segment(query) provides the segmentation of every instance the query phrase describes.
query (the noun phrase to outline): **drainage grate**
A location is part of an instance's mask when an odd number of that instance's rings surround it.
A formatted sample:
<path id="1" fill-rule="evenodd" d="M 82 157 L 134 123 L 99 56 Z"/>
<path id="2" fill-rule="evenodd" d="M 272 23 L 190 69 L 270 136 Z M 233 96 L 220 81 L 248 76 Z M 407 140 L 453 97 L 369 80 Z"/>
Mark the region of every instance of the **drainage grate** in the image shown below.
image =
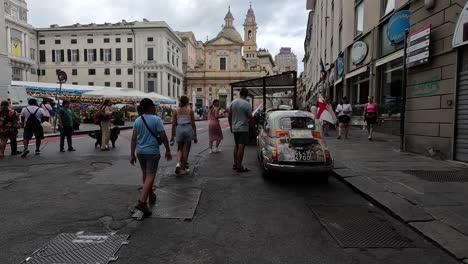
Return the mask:
<path id="1" fill-rule="evenodd" d="M 34 252 L 32 256 L 26 259 L 23 263 L 34 264 L 66 263 L 81 264 L 87 264 L 91 263 L 96 264 L 105 264 L 118 259 L 115 255 L 122 245 L 128 244 L 127 238 L 130 236 L 126 235 L 104 234 L 90 234 L 82 232 L 74 234 L 64 233 L 60 234 L 42 248 Z"/>
<path id="2" fill-rule="evenodd" d="M 341 247 L 346 248 L 407 248 L 414 247 L 411 241 L 407 238 L 401 235 L 387 222 L 374 216 L 368 209 L 361 207 L 339 206 L 329 206 L 325 207 L 310 207 L 315 215 L 321 223 L 328 231 Z"/>
<path id="3" fill-rule="evenodd" d="M 468 171 L 458 170 L 460 171 L 431 171 L 413 170 L 409 170 L 407 171 L 403 171 L 404 173 L 412 175 L 424 180 L 432 182 L 468 182 Z"/>

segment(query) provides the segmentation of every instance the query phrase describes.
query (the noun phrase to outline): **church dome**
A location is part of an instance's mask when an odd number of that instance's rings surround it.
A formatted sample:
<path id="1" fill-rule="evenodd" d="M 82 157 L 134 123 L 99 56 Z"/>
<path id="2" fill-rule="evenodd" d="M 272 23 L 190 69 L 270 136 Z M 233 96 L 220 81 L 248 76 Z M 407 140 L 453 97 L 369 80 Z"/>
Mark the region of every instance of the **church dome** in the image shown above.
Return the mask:
<path id="1" fill-rule="evenodd" d="M 235 41 L 239 43 L 243 43 L 243 41 L 241 36 L 239 32 L 233 27 L 226 27 L 226 25 L 218 35 L 217 37 L 224 37 L 230 39 L 230 40 Z"/>

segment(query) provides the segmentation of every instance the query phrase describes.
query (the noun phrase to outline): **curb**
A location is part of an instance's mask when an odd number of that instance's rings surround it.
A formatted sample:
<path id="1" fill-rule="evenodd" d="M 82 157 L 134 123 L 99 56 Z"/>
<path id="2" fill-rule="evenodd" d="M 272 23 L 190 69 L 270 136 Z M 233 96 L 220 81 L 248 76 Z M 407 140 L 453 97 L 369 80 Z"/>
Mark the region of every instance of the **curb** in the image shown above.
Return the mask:
<path id="1" fill-rule="evenodd" d="M 380 202 L 369 194 L 365 192 L 359 188 L 355 186 L 350 182 L 346 180 L 346 178 L 334 171 L 333 172 L 334 177 L 348 186 L 355 192 L 360 194 L 367 200 L 379 208 L 383 210 L 397 220 L 418 234 L 419 234 L 429 241 L 435 246 L 443 251 L 455 259 L 455 260 L 463 262 L 465 259 L 460 259 L 452 252 L 447 249 L 440 243 L 433 239 L 429 236 L 419 230 L 408 222 L 405 221 L 401 216 L 396 213 L 389 207 Z"/>

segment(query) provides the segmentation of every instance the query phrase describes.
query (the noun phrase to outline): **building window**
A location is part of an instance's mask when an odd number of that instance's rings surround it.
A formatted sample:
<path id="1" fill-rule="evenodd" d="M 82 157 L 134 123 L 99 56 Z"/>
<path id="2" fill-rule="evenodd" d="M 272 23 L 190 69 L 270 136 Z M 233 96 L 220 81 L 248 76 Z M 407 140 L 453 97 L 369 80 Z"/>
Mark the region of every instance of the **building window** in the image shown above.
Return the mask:
<path id="1" fill-rule="evenodd" d="M 133 88 L 133 82 L 128 82 L 127 87 L 129 88 Z"/>
<path id="2" fill-rule="evenodd" d="M 225 71 L 226 69 L 226 58 L 220 58 L 220 69 L 221 71 Z"/>
<path id="3" fill-rule="evenodd" d="M 55 42 L 55 44 L 61 44 L 61 40 L 60 39 L 56 39 Z"/>
<path id="4" fill-rule="evenodd" d="M 98 61 L 97 60 L 97 54 L 96 49 L 88 49 L 86 50 L 85 51 L 85 60 L 86 58 L 88 62 Z"/>
<path id="5" fill-rule="evenodd" d="M 153 37 L 148 37 L 147 40 L 149 42 L 153 42 L 154 41 Z"/>
<path id="6" fill-rule="evenodd" d="M 401 105 L 401 99 L 402 95 L 401 90 L 403 78 L 403 59 L 400 58 L 392 61 L 386 64 L 381 66 L 381 72 L 382 80 L 380 95 L 381 93 L 380 103 L 386 109 L 390 112 L 395 113 L 400 113 Z"/>
<path id="7" fill-rule="evenodd" d="M 40 59 L 40 63 L 46 63 L 46 51 L 44 50 L 40 50 L 39 53 L 40 58 L 38 59 Z"/>
<path id="8" fill-rule="evenodd" d="M 119 62 L 121 61 L 121 48 L 116 48 L 116 61 Z"/>
<path id="9" fill-rule="evenodd" d="M 131 38 L 127 38 L 127 42 L 130 43 L 134 42 L 133 41 L 133 39 Z"/>
<path id="10" fill-rule="evenodd" d="M 130 68 L 128 70 L 128 75 L 133 75 L 133 70 L 134 69 Z"/>
<path id="11" fill-rule="evenodd" d="M 71 44 L 77 44 L 77 39 L 71 39 Z"/>
<path id="12" fill-rule="evenodd" d="M 167 79 L 168 87 L 168 96 L 171 96 L 171 76 L 172 75 L 168 74 L 168 81 Z"/>
<path id="13" fill-rule="evenodd" d="M 94 86 L 94 82 L 88 82 L 88 86 Z"/>
<path id="14" fill-rule="evenodd" d="M 133 48 L 127 48 L 127 61 L 133 61 Z"/>
<path id="15" fill-rule="evenodd" d="M 78 85 L 78 82 L 72 82 L 72 85 Z"/>
<path id="16" fill-rule="evenodd" d="M 105 82 L 104 86 L 109 87 L 110 87 L 110 82 Z"/>
<path id="17" fill-rule="evenodd" d="M 109 68 L 105 68 L 104 70 L 104 74 L 106 75 L 110 75 L 110 69 Z"/>
<path id="18" fill-rule="evenodd" d="M 364 1 L 362 1 L 358 3 L 355 8 L 355 34 L 356 36 L 363 33 L 364 29 Z"/>
<path id="19" fill-rule="evenodd" d="M 110 39 L 108 38 L 104 38 L 104 43 L 110 43 Z"/>
<path id="20" fill-rule="evenodd" d="M 111 49 L 104 49 L 104 62 L 110 62 L 112 60 Z"/>
<path id="21" fill-rule="evenodd" d="M 96 70 L 94 69 L 88 69 L 88 75 L 96 75 Z"/>
<path id="22" fill-rule="evenodd" d="M 52 62 L 59 63 L 64 62 L 64 50 L 52 50 Z"/>
<path id="23" fill-rule="evenodd" d="M 118 88 L 122 87 L 122 82 L 116 82 L 116 87 L 120 87 Z"/>
<path id="24" fill-rule="evenodd" d="M 32 75 L 36 75 L 37 73 L 36 69 L 32 68 L 31 69 L 31 73 Z"/>
<path id="25" fill-rule="evenodd" d="M 46 70 L 42 70 L 42 71 L 41 75 L 44 76 L 46 75 Z"/>
<path id="26" fill-rule="evenodd" d="M 78 49 L 75 49 L 71 50 L 71 59 L 72 63 L 77 63 L 79 60 L 79 51 Z"/>
<path id="27" fill-rule="evenodd" d="M 76 69 L 72 69 L 72 74 L 73 76 L 77 76 L 78 74 L 78 70 Z"/>
<path id="28" fill-rule="evenodd" d="M 93 39 L 87 39 L 87 43 L 90 44 L 94 43 L 93 42 Z"/>
<path id="29" fill-rule="evenodd" d="M 121 38 L 116 38 L 115 41 L 117 43 L 121 43 Z"/>
<path id="30" fill-rule="evenodd" d="M 41 45 L 45 45 L 46 44 L 45 40 L 39 40 L 39 44 Z"/>
<path id="31" fill-rule="evenodd" d="M 34 48 L 30 48 L 30 58 L 31 60 L 35 60 L 36 59 L 35 55 L 36 57 L 36 50 Z"/>
<path id="32" fill-rule="evenodd" d="M 202 88 L 197 88 L 197 92 L 202 92 L 203 91 Z"/>
<path id="33" fill-rule="evenodd" d="M 395 6 L 395 0 L 382 0 L 382 16 L 384 16 L 388 14 L 394 10 Z"/>
<path id="34" fill-rule="evenodd" d="M 153 61 L 154 59 L 153 48 L 147 48 L 147 60 L 149 61 Z"/>
<path id="35" fill-rule="evenodd" d="M 116 75 L 121 75 L 121 69 L 116 69 Z"/>

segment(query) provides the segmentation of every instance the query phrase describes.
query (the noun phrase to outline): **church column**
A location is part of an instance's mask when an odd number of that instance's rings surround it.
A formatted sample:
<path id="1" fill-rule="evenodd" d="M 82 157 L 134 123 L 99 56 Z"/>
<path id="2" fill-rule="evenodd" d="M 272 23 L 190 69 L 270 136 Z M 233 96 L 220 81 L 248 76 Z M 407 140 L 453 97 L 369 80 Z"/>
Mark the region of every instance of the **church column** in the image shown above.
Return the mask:
<path id="1" fill-rule="evenodd" d="M 6 42 L 8 51 L 9 55 L 10 54 L 12 53 L 11 40 L 11 28 L 9 27 L 7 27 L 7 44 Z"/>
<path id="2" fill-rule="evenodd" d="M 23 32 L 21 35 L 21 47 L 22 47 L 20 52 L 22 53 L 19 55 L 25 57 L 24 46 L 25 48 L 25 38 Z"/>

